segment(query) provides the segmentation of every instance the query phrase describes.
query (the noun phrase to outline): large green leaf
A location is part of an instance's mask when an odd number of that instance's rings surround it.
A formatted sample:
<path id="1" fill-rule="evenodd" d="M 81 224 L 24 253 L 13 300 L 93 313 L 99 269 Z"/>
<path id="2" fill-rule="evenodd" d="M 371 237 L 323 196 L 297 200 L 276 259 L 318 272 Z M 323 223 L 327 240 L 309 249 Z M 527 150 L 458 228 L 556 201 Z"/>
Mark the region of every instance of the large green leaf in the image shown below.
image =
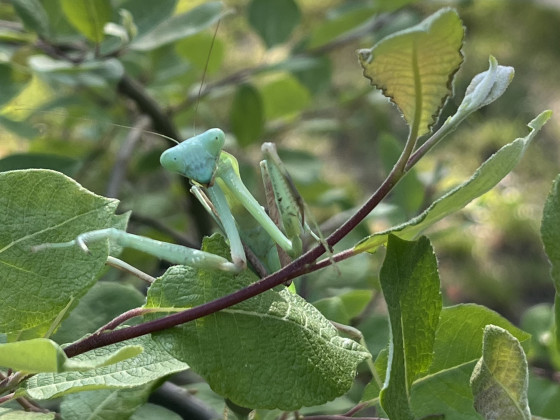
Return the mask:
<path id="1" fill-rule="evenodd" d="M 355 252 L 375 251 L 377 247 L 385 243 L 390 233 L 404 239 L 414 239 L 427 228 L 446 216 L 459 210 L 466 206 L 469 202 L 490 190 L 514 168 L 524 154 L 527 148 L 538 132 L 551 116 L 551 111 L 544 111 L 528 124 L 531 131 L 526 137 L 517 139 L 511 143 L 503 147 L 488 159 L 479 167 L 471 178 L 450 191 L 430 205 L 425 211 L 416 217 L 402 224 L 372 235 L 359 242 L 354 248 Z"/>
<path id="2" fill-rule="evenodd" d="M 44 338 L 36 338 L 36 339 L 0 344 L 0 366 L 5 366 L 15 370 L 19 370 L 30 373 L 47 372 L 61 372 L 87 370 L 110 365 L 132 357 L 136 356 L 142 352 L 142 346 L 128 346 L 122 347 L 112 353 L 107 354 L 102 356 L 82 361 L 77 361 L 73 359 L 68 359 L 60 346 L 52 340 Z"/>
<path id="3" fill-rule="evenodd" d="M 481 344 L 483 337 L 483 332 L 486 325 L 492 324 L 505 329 L 523 344 L 529 346 L 531 335 L 521 330 L 497 313 L 483 306 L 472 304 L 462 304 L 443 308 L 436 333 L 436 338 L 434 346 L 434 358 L 429 373 L 434 373 L 480 359 L 481 353 Z M 462 333 L 457 334 L 458 330 Z"/>
<path id="4" fill-rule="evenodd" d="M 131 43 L 130 48 L 140 51 L 148 51 L 198 33 L 219 20 L 227 13 L 223 9 L 223 3 L 215 1 L 201 4 L 188 12 L 175 16 L 168 20 L 164 21 L 149 32 L 140 35 Z"/>
<path id="5" fill-rule="evenodd" d="M 471 362 L 456 366 L 425 377 L 415 382 L 413 385 L 411 393 L 411 405 L 416 418 L 422 419 L 426 416 L 437 414 L 441 414 L 445 415 L 445 419 L 454 420 L 475 420 L 483 418 L 475 411 L 473 404 L 473 397 L 469 382 L 475 362 Z"/>
<path id="6" fill-rule="evenodd" d="M 409 404 L 410 388 L 414 380 L 428 370 L 432 361 L 434 340 L 442 305 L 439 278 L 436 259 L 428 238 L 422 237 L 416 242 L 404 241 L 395 236 L 390 235 L 387 247 L 387 254 L 380 272 L 380 281 L 388 308 L 391 328 L 391 337 L 389 348 L 386 379 L 380 397 L 382 407 L 392 419 L 414 419 Z"/>
<path id="7" fill-rule="evenodd" d="M 560 254 L 560 175 L 555 179 L 544 207 L 541 228 L 541 236 L 544 247 L 551 264 L 551 275 L 556 289 L 555 308 L 556 336 L 557 347 L 560 348 Z"/>
<path id="8" fill-rule="evenodd" d="M 27 170 L 0 173 L 0 281 L 0 330 L 4 332 L 15 332 L 50 323 L 73 300 L 80 298 L 95 282 L 106 261 L 108 254 L 108 242 L 92 243 L 89 255 L 77 248 L 53 249 L 32 253 L 31 247 L 42 243 L 70 241 L 82 232 L 109 227 L 125 228 L 128 215 L 115 216 L 118 201 L 93 194 L 68 177 L 50 170 Z"/>
<path id="9" fill-rule="evenodd" d="M 278 291 L 270 290 L 254 298 L 195 321 L 153 335 L 171 354 L 187 363 L 208 382 L 214 391 L 242 406 L 253 408 L 277 408 L 292 410 L 305 406 L 322 404 L 346 392 L 352 384 L 358 363 L 370 356 L 367 350 L 352 340 L 339 337 L 335 328 L 310 304 L 285 289 Z M 253 273 L 247 270 L 237 275 L 222 272 L 199 270 L 183 266 L 177 266 L 170 269 L 149 288 L 147 307 L 189 308 L 228 294 L 247 286 L 258 279 Z M 230 253 L 220 235 L 205 240 L 204 250 L 226 256 Z"/>
<path id="10" fill-rule="evenodd" d="M 248 8 L 248 20 L 251 25 L 261 37 L 268 48 L 286 41 L 301 19 L 301 13 L 297 4 L 294 0 L 277 0 L 273 1 L 265 0 L 252 0 Z"/>
<path id="11" fill-rule="evenodd" d="M 464 28 L 456 11 L 449 9 L 442 9 L 415 26 L 393 34 L 380 41 L 370 49 L 359 50 L 358 55 L 366 77 L 397 105 L 414 134 L 420 136 L 427 133 L 435 122 L 446 99 L 452 92 L 452 81 L 463 60 L 461 50 L 464 34 Z"/>
<path id="12" fill-rule="evenodd" d="M 484 331 L 482 356 L 475 366 L 471 379 L 471 383 L 475 404 L 475 409 L 487 419 L 530 420 L 531 416 L 527 399 L 528 377 L 528 367 L 526 357 L 518 340 L 502 328 L 489 324 Z"/>
<path id="13" fill-rule="evenodd" d="M 40 1 L 38 0 L 12 0 L 12 4 L 16 12 L 19 16 L 27 30 L 35 32 L 40 36 L 44 38 L 47 38 L 50 32 L 48 16 Z"/>
<path id="14" fill-rule="evenodd" d="M 105 24 L 109 22 L 112 16 L 113 11 L 109 0 L 60 0 L 63 13 L 71 24 L 86 37 L 90 40 L 96 43 L 100 43 L 104 37 L 103 31 Z"/>
<path id="15" fill-rule="evenodd" d="M 110 420 L 128 420 L 135 411 L 147 401 L 151 392 L 155 386 L 151 383 L 146 385 L 129 389 L 106 389 L 81 392 L 64 396 L 63 400 L 60 407 L 62 418 L 67 419 Z"/>
<path id="16" fill-rule="evenodd" d="M 116 389 L 131 388 L 145 385 L 155 380 L 180 371 L 188 369 L 188 365 L 172 357 L 157 343 L 152 340 L 150 336 L 143 336 L 128 341 L 107 346 L 73 357 L 70 361 L 89 363 L 89 360 L 107 356 L 126 346 L 140 346 L 144 348 L 144 352 L 134 357 L 106 366 L 81 372 L 66 372 L 54 374 L 41 373 L 29 378 L 24 385 L 23 392 L 33 399 L 49 399 L 80 391 L 103 389 Z"/>

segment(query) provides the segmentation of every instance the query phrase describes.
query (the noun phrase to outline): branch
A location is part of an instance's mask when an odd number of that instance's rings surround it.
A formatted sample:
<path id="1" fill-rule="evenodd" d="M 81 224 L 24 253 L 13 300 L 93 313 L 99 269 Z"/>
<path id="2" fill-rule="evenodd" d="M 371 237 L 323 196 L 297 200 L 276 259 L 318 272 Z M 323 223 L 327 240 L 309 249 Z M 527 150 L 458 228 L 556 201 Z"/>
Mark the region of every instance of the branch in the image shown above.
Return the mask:
<path id="1" fill-rule="evenodd" d="M 112 198 L 116 198 L 119 196 L 121 187 L 125 177 L 129 162 L 143 133 L 149 126 L 151 122 L 147 116 L 141 115 L 130 131 L 117 154 L 116 158 L 109 181 L 106 192 L 106 196 Z"/>

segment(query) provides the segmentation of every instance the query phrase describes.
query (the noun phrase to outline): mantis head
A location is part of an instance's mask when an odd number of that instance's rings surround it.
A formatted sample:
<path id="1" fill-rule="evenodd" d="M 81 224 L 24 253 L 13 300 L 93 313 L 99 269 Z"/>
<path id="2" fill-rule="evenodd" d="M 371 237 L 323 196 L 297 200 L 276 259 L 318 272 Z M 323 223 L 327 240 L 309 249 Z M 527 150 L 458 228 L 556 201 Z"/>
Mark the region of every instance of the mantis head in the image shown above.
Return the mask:
<path id="1" fill-rule="evenodd" d="M 225 142 L 225 135 L 221 129 L 214 128 L 186 140 L 162 153 L 160 160 L 161 165 L 167 170 L 178 173 L 203 185 L 208 185 L 212 183 L 215 171 L 222 148 Z"/>

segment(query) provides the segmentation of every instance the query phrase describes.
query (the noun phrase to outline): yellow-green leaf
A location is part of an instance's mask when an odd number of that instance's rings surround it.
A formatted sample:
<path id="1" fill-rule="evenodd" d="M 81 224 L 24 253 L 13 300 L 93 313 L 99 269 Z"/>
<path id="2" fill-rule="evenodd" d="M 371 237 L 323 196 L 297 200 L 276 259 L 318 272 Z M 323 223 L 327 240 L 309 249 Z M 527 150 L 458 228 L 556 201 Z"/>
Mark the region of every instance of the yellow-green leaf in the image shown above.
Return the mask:
<path id="1" fill-rule="evenodd" d="M 452 78 L 462 63 L 463 57 L 461 50 L 464 34 L 464 28 L 460 19 L 454 9 L 442 9 L 415 26 L 388 36 L 369 49 L 358 50 L 358 55 L 366 77 L 397 105 L 415 136 L 426 134 L 435 122 L 446 99 L 452 92 Z"/>
<path id="2" fill-rule="evenodd" d="M 93 369 L 111 365 L 136 356 L 143 352 L 142 346 L 136 345 L 128 345 L 106 355 L 85 361 L 68 359 L 61 347 L 52 340 L 45 338 L 37 338 L 29 340 L 10 343 L 0 344 L 0 366 L 10 367 L 14 370 L 19 370 L 30 373 L 47 372 L 55 372 L 76 371 Z"/>
<path id="3" fill-rule="evenodd" d="M 109 0 L 61 0 L 62 9 L 68 21 L 87 38 L 95 43 L 99 43 L 103 40 L 104 34 L 103 30 L 106 23 L 110 21 L 112 13 L 111 5 Z"/>

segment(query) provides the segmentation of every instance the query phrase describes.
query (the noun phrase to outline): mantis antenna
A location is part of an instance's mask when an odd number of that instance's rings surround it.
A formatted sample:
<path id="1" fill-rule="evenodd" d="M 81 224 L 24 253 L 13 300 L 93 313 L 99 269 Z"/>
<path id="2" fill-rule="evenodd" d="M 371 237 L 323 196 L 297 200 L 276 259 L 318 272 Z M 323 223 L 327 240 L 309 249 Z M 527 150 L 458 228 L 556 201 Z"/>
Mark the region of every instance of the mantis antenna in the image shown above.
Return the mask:
<path id="1" fill-rule="evenodd" d="M 204 86 L 205 79 L 209 65 L 209 63 L 214 46 L 215 41 L 218 31 L 220 24 L 221 20 L 220 18 L 217 22 L 212 39 L 206 60 L 198 92 L 194 111 L 193 126 L 193 131 L 196 135 L 196 120 L 198 113 L 198 109 L 203 86 Z"/>

